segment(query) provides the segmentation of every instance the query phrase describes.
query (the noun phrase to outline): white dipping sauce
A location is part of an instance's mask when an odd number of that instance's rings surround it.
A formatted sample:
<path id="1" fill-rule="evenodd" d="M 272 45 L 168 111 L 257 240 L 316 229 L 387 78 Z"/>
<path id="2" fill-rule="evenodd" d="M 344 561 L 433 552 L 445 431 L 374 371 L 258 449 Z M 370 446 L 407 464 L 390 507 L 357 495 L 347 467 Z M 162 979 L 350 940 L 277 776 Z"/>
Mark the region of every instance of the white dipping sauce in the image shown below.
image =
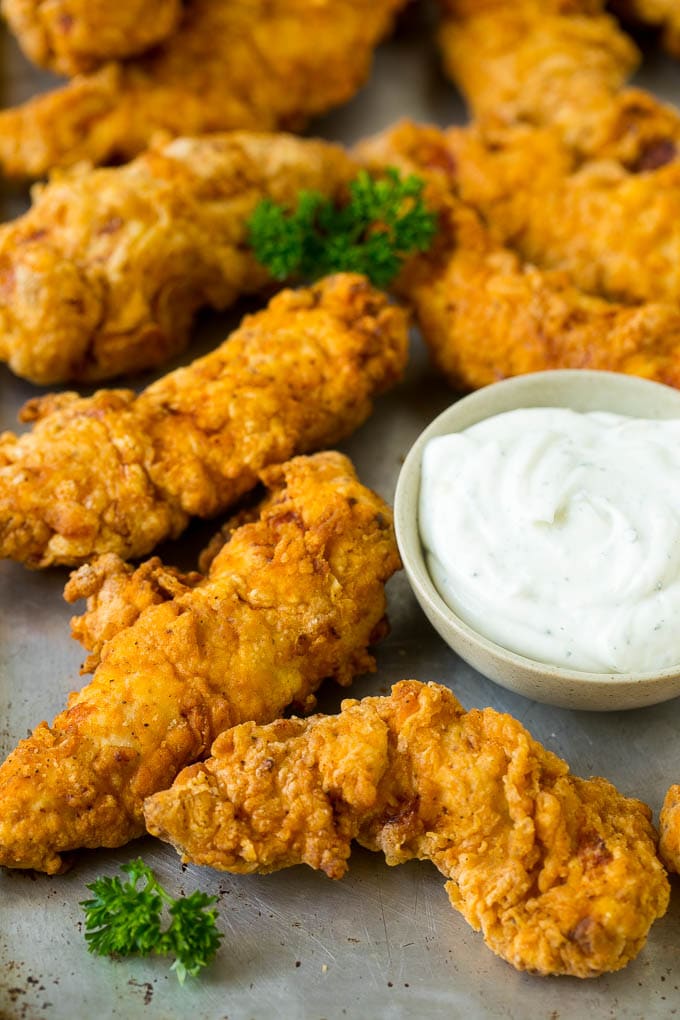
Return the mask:
<path id="1" fill-rule="evenodd" d="M 430 574 L 442 598 L 469 626 L 508 649 L 547 663 L 590 672 L 631 672 L 656 670 L 680 664 L 680 420 L 640 420 L 602 412 L 583 414 L 564 409 L 530 408 L 499 414 L 458 433 L 431 439 L 424 450 L 419 511 L 420 532 Z"/>

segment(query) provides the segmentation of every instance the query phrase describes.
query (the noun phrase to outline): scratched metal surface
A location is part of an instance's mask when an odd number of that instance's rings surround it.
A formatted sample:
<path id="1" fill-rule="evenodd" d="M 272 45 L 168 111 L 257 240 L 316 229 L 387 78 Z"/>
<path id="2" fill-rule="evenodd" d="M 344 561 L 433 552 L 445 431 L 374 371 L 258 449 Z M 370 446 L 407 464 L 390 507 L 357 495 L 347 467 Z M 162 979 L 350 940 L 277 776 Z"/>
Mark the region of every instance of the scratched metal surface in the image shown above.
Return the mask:
<path id="1" fill-rule="evenodd" d="M 663 1018 L 679 1008 L 680 892 L 676 886 L 669 914 L 654 927 L 646 949 L 624 972 L 585 983 L 572 979 L 539 979 L 517 973 L 486 950 L 481 939 L 449 906 L 440 875 L 426 863 L 388 869 L 380 858 L 357 849 L 348 877 L 338 884 L 302 867 L 267 877 L 237 878 L 194 868 L 182 871 L 173 850 L 148 839 L 116 852 L 88 853 L 67 877 L 51 878 L 11 873 L 0 874 L 0 1016 L 73 1020 L 94 1016 L 152 1020 L 190 1016 L 195 1020 L 322 1020 L 395 1020 L 406 1017 L 537 1018 Z M 666 786 L 678 777 L 680 701 L 626 714 L 587 714 L 541 706 L 499 689 L 458 660 L 428 626 L 401 575 L 389 587 L 392 636 L 378 649 L 379 674 L 356 682 L 355 695 L 386 692 L 391 682 L 410 676 L 449 683 L 466 707 L 489 705 L 512 713 L 552 750 L 567 758 L 577 774 L 605 774 L 625 793 L 643 796 L 657 812 Z M 180 989 L 163 960 L 111 962 L 86 955 L 78 903 L 86 894 L 85 883 L 141 853 L 172 891 L 202 889 L 218 894 L 224 944 L 214 965 L 204 977 Z M 61 710 L 67 692 L 78 685 L 79 647 L 68 637 L 69 610 L 60 598 L 65 572 L 32 574 L 11 563 L 1 563 L 0 578 L 0 751 L 6 754 L 31 726 Z M 372 80 L 352 104 L 316 125 L 319 133 L 349 141 L 405 115 L 444 122 L 463 119 L 461 103 L 439 75 L 425 26 L 412 18 L 380 53 Z M 401 460 L 415 436 L 453 397 L 430 371 L 420 342 L 416 337 L 407 382 L 382 401 L 373 419 L 345 445 L 365 481 L 391 498 Z M 31 70 L 5 38 L 5 102 L 18 100 L 45 86 L 49 79 Z M 680 67 L 652 53 L 641 81 L 668 98 L 680 99 Z M 0 370 L 0 426 L 13 428 L 17 407 L 35 391 Z M 163 556 L 188 566 L 215 526 L 201 524 Z M 220 339 L 235 318 L 205 319 L 198 333 L 193 355 Z M 4 216 L 19 213 L 26 203 L 22 189 L 6 191 Z M 340 692 L 327 689 L 320 704 L 329 711 L 339 707 Z"/>

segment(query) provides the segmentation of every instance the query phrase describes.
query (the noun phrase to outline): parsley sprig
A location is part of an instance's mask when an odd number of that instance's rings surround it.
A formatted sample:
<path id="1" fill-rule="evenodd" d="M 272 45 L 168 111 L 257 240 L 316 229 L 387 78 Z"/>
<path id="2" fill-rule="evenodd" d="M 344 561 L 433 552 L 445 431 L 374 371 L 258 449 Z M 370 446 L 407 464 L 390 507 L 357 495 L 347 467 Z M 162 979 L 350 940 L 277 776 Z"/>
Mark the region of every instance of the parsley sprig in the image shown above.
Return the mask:
<path id="1" fill-rule="evenodd" d="M 215 926 L 216 911 L 205 909 L 217 899 L 199 891 L 176 900 L 159 884 L 150 868 L 140 858 L 120 867 L 130 877 L 123 881 L 118 877 L 100 877 L 86 887 L 95 895 L 82 903 L 86 917 L 85 935 L 89 951 L 97 955 L 121 956 L 158 954 L 175 956 L 172 968 L 182 985 L 187 975 L 194 976 L 214 958 L 223 935 Z M 161 912 L 166 904 L 171 921 L 166 929 L 162 931 Z M 146 883 L 138 888 L 140 880 Z"/>
<path id="2" fill-rule="evenodd" d="M 296 209 L 290 211 L 269 199 L 262 199 L 248 222 L 250 244 L 258 261 L 267 267 L 276 280 L 296 278 L 315 279 L 330 272 L 351 271 L 364 274 L 377 286 L 386 286 L 398 272 L 405 257 L 412 252 L 428 250 L 437 231 L 437 216 L 427 209 L 422 196 L 424 181 L 413 173 L 402 179 L 396 168 L 387 168 L 384 177 L 374 179 L 363 169 L 349 185 L 349 202 L 339 206 L 316 191 L 301 191 Z"/>

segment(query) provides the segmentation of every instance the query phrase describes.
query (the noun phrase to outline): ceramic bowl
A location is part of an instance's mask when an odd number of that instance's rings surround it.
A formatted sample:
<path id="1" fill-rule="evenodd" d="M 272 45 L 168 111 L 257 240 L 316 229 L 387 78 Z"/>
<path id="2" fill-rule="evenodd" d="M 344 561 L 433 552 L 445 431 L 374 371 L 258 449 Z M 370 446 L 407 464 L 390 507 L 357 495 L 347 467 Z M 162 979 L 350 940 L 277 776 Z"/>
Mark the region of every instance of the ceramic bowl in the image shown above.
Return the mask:
<path id="1" fill-rule="evenodd" d="M 680 391 L 652 382 L 620 374 L 579 370 L 564 370 L 525 375 L 488 386 L 456 402 L 434 420 L 413 445 L 400 472 L 395 497 L 395 519 L 397 538 L 408 579 L 423 610 L 444 641 L 471 666 L 501 686 L 534 700 L 568 708 L 601 711 L 634 708 L 655 704 L 680 695 L 680 666 L 657 672 L 635 673 L 588 673 L 549 665 L 509 651 L 474 630 L 457 616 L 440 597 L 428 573 L 419 535 L 418 510 L 422 454 L 428 439 L 462 430 L 490 416 L 515 409 L 540 406 L 569 408 L 580 412 L 598 410 L 651 419 L 680 418 Z"/>

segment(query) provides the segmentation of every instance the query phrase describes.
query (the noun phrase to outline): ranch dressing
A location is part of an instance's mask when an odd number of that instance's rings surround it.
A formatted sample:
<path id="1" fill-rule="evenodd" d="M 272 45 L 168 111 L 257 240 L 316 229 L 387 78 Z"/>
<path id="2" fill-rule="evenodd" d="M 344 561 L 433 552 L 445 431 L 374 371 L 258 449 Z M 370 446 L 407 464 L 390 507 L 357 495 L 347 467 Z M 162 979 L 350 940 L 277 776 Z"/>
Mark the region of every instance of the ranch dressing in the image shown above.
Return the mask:
<path id="1" fill-rule="evenodd" d="M 630 672 L 658 670 L 680 664 L 680 420 L 642 420 L 601 412 L 583 414 L 560 408 L 530 408 L 499 414 L 458 433 L 435 438 L 426 445 L 423 458 L 419 513 L 420 532 L 429 572 L 442 598 L 472 628 L 510 650 L 546 663 L 589 672 Z"/>

